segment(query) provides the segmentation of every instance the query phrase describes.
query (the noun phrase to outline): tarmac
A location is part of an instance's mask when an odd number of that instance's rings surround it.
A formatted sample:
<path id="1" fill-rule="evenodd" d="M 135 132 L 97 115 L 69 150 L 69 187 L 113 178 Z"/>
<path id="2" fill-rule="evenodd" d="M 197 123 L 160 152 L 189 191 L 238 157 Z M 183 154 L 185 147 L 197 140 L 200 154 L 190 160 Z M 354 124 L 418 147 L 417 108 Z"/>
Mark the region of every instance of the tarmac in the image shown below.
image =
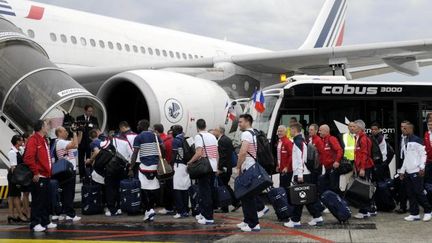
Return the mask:
<path id="1" fill-rule="evenodd" d="M 235 227 L 242 219 L 241 209 L 234 213 L 220 214 L 215 214 L 215 225 L 205 226 L 197 224 L 194 218 L 174 219 L 168 215 L 157 215 L 155 221 L 150 223 L 142 222 L 143 215 L 130 216 L 126 215 L 107 217 L 103 215 L 83 216 L 81 222 L 60 222 L 57 229 L 42 233 L 34 233 L 29 230 L 28 224 L 12 225 L 7 225 L 7 209 L 0 209 L 0 243 L 43 243 L 59 242 L 63 243 L 82 242 L 102 242 L 106 243 L 113 242 L 393 242 L 432 242 L 431 232 L 432 222 L 407 222 L 403 220 L 404 215 L 400 215 L 393 213 L 379 213 L 377 217 L 372 217 L 366 220 L 350 219 L 348 224 L 340 225 L 331 214 L 324 214 L 325 224 L 314 228 L 306 224 L 311 219 L 306 210 L 302 219 L 302 227 L 294 229 L 285 228 L 282 222 L 278 222 L 272 209 L 260 220 L 261 232 L 243 233 Z M 78 216 L 81 210 L 77 209 Z M 357 211 L 353 208 L 353 214 Z"/>

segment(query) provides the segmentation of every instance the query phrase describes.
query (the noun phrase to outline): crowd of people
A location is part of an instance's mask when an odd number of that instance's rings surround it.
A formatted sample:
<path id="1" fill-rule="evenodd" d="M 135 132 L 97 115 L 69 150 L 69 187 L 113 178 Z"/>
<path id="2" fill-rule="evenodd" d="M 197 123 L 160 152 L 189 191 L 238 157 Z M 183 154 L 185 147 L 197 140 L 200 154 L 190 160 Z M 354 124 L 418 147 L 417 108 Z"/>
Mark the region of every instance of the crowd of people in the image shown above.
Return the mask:
<path id="1" fill-rule="evenodd" d="M 104 167 L 98 167 L 97 159 L 103 156 L 106 151 L 115 151 L 128 160 L 127 177 L 139 179 L 144 216 L 143 221 L 154 221 L 157 214 L 169 214 L 176 220 L 194 215 L 198 224 L 210 225 L 215 223 L 214 212 L 229 213 L 228 205 L 218 206 L 216 186 L 219 182 L 226 187 L 231 196 L 232 212 L 242 208 L 244 220 L 237 225 L 240 230 L 247 232 L 260 230 L 259 219 L 270 211 L 258 193 L 248 195 L 236 200 L 230 181 L 235 167 L 239 176 L 257 163 L 257 135 L 254 129 L 252 116 L 248 114 L 240 115 L 238 122 L 241 133 L 240 146 L 236 149 L 222 126 L 209 129 L 205 120 L 200 119 L 196 121 L 197 135 L 193 138 L 187 138 L 181 125 L 173 125 L 166 134 L 162 124 L 155 124 L 151 127 L 148 120 L 142 120 L 138 122 L 136 134 L 125 120 L 120 123 L 117 132 L 104 133 L 100 131 L 97 119 L 92 115 L 93 107 L 86 105 L 84 115 L 77 118 L 84 126 L 68 128 L 63 127 L 51 128 L 47 122 L 40 120 L 34 126 L 34 133 L 30 136 L 14 136 L 11 141 L 12 145 L 9 155 L 11 164 L 10 175 L 18 164 L 25 163 L 33 173 L 33 184 L 27 188 L 17 186 L 10 183 L 9 204 L 9 222 L 30 221 L 30 228 L 36 232 L 58 227 L 53 221 L 69 220 L 73 222 L 81 220 L 73 208 L 77 172 L 82 183 L 92 183 L 100 185 L 104 193 L 105 215 L 110 217 L 122 214 L 119 189 L 121 177 L 106 173 Z M 275 169 L 279 176 L 280 186 L 287 189 L 293 184 L 309 183 L 317 185 L 319 195 L 328 190 L 342 195 L 340 182 L 341 168 L 349 164 L 355 175 L 376 182 L 390 179 L 389 163 L 393 158 L 390 146 L 381 132 L 379 123 L 371 124 L 371 136 L 365 133 L 366 125 L 361 119 L 348 124 L 349 132 L 337 137 L 331 135 L 329 126 L 325 124 L 311 124 L 304 128 L 295 119 L 291 119 L 288 127 L 282 125 L 277 128 L 278 141 L 275 145 Z M 424 210 L 423 221 L 431 220 L 431 207 L 424 192 L 423 181 L 432 183 L 432 119 L 427 123 L 428 129 L 423 140 L 414 135 L 414 125 L 405 120 L 401 125 L 401 149 L 396 154 L 402 162 L 396 178 L 402 181 L 399 194 L 399 213 L 406 213 L 409 200 L 409 214 L 404 220 L 411 221 L 420 219 L 419 204 Z M 71 179 L 61 183 L 61 208 L 50 206 L 50 181 L 53 165 L 60 157 L 72 163 L 74 173 Z M 187 168 L 203 157 L 207 157 L 213 172 L 195 180 L 190 179 Z M 324 220 L 322 216 L 325 209 L 319 200 L 306 206 L 313 219 L 307 224 L 314 226 L 323 224 Z M 161 181 L 157 177 L 157 168 L 161 155 L 171 164 L 174 170 L 173 178 Z M 289 218 L 284 219 L 286 227 L 293 228 L 301 225 L 303 206 L 294 206 L 294 211 Z M 377 210 L 373 198 L 365 206 L 360 208 L 354 218 L 363 219 L 377 215 Z M 307 149 L 315 149 L 319 160 L 318 165 L 313 168 L 305 165 L 308 156 Z M 195 185 L 198 190 L 198 209 L 190 211 L 190 188 Z M 372 150 L 373 143 L 378 144 L 381 155 L 381 161 L 374 160 Z M 56 138 L 49 142 L 46 138 L 50 132 L 53 128 Z M 185 150 L 185 142 L 194 146 L 194 153 Z M 155 212 L 157 202 L 162 202 L 163 209 Z M 32 198 L 31 211 L 29 205 L 29 191 Z M 308 130 L 306 139 L 304 129 Z"/>

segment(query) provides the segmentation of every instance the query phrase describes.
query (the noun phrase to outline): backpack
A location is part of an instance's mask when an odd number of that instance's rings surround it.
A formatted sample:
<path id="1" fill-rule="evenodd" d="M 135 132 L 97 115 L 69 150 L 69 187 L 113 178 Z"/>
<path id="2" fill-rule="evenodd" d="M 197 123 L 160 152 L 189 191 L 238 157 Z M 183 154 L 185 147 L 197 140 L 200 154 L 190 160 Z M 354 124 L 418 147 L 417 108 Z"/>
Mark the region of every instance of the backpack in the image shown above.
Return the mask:
<path id="1" fill-rule="evenodd" d="M 105 168 L 107 164 L 111 161 L 114 156 L 115 153 L 109 149 L 100 149 L 100 150 L 96 156 L 95 159 L 93 166 L 94 169 L 99 175 L 104 176 L 105 176 Z"/>
<path id="2" fill-rule="evenodd" d="M 268 139 L 264 132 L 254 129 L 253 133 L 251 130 L 247 130 L 254 136 L 256 136 L 257 156 L 257 158 L 254 158 L 266 171 L 269 174 L 274 174 L 276 167 L 276 165 L 272 151 L 272 148 Z"/>
<path id="3" fill-rule="evenodd" d="M 387 152 L 387 158 L 385 162 L 388 166 L 394 157 L 395 153 L 394 149 L 387 140 L 386 142 Z"/>
<path id="4" fill-rule="evenodd" d="M 195 152 L 195 148 L 194 144 L 190 145 L 189 146 L 188 140 L 187 142 L 188 137 L 184 137 L 182 143 L 183 153 L 183 157 L 182 159 L 184 163 L 186 163 L 194 156 Z"/>
<path id="5" fill-rule="evenodd" d="M 309 143 L 307 146 L 307 157 L 305 165 L 309 171 L 313 171 L 317 170 L 320 166 L 319 155 L 318 151 L 316 147 L 313 143 Z"/>
<path id="6" fill-rule="evenodd" d="M 381 151 L 379 145 L 378 141 L 373 136 L 369 136 L 368 138 L 372 143 L 372 145 L 370 153 L 372 159 L 374 163 L 375 164 L 379 164 L 383 163 L 383 156 Z"/>

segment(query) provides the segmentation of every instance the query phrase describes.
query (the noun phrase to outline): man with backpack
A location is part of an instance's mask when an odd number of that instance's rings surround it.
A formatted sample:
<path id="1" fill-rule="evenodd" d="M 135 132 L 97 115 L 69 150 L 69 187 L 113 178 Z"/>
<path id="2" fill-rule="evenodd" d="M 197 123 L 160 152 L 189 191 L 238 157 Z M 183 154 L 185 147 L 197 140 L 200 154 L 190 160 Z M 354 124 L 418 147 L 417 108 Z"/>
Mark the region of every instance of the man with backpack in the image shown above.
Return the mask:
<path id="1" fill-rule="evenodd" d="M 372 155 L 372 158 L 381 158 L 383 159 L 374 160 L 375 169 L 373 175 L 374 181 L 379 182 L 385 181 L 391 177 L 390 174 L 389 165 L 394 156 L 394 151 L 392 147 L 387 142 L 381 130 L 380 123 L 374 122 L 371 126 L 371 135 L 370 137 L 373 143 L 373 146 L 372 153 L 376 153 L 376 155 Z"/>
<path id="2" fill-rule="evenodd" d="M 337 138 L 331 135 L 330 134 L 330 129 L 328 125 L 325 124 L 320 126 L 319 131 L 321 138 L 322 138 L 323 146 L 320 148 L 317 147 L 321 164 L 325 168 L 325 173 L 319 179 L 319 192 L 322 193 L 327 190 L 331 190 L 337 193 L 340 191 L 339 186 L 339 174 L 334 170 L 339 167 L 342 157 L 343 152 L 341 147 Z"/>
<path id="3" fill-rule="evenodd" d="M 309 125 L 309 137 L 307 159 L 306 166 L 307 164 L 308 169 L 310 169 L 312 174 L 312 180 L 314 184 L 318 184 L 318 178 L 322 173 L 322 166 L 320 160 L 319 151 L 324 151 L 324 145 L 323 141 L 319 135 L 318 134 L 319 126 L 316 124 L 313 124 Z"/>

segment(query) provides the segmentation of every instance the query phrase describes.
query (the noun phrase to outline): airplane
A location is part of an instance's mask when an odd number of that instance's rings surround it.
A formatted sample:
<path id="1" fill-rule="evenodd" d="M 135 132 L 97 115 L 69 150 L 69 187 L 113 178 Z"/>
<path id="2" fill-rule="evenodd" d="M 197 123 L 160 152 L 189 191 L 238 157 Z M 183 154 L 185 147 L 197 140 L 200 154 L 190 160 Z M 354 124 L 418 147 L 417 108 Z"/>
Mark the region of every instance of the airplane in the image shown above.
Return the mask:
<path id="1" fill-rule="evenodd" d="M 339 72 L 349 78 L 356 78 L 396 71 L 411 75 L 419 74 L 419 66 L 431 65 L 431 40 L 423 40 L 342 46 L 347 8 L 347 0 L 326 0 L 306 40 L 297 50 L 275 51 L 143 24 L 113 18 L 26 0 L 0 0 L 0 15 L 15 25 L 31 40 L 39 45 L 52 62 L 68 74 L 86 90 L 100 99 L 106 108 L 107 118 L 107 128 L 114 129 L 121 120 L 127 120 L 134 126 L 139 119 L 146 118 L 152 123 L 161 123 L 168 127 L 174 124 L 182 124 L 189 135 L 195 132 L 194 123 L 198 118 L 207 118 L 210 127 L 224 123 L 228 103 L 234 98 L 250 97 L 254 90 L 280 82 L 281 76 L 291 76 L 296 74 L 319 75 L 331 74 L 335 75 Z"/>

